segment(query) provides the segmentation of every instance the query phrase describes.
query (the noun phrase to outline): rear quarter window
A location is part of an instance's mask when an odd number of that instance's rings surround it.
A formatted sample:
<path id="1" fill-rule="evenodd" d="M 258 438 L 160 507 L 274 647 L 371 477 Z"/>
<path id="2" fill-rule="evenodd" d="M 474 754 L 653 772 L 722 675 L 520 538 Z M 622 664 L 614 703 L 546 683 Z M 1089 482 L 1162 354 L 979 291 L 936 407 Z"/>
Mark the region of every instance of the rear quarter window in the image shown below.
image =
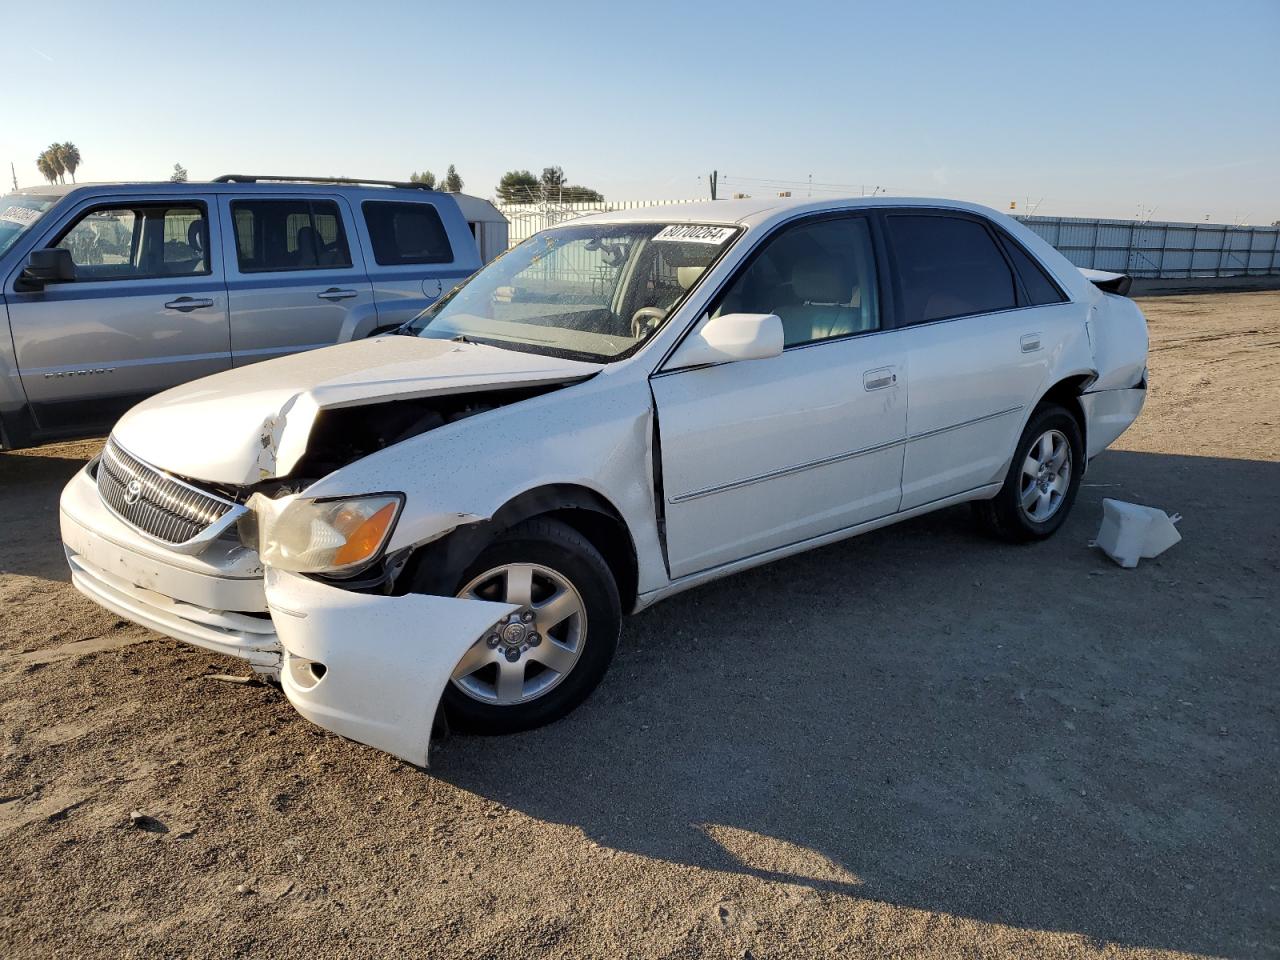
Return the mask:
<path id="1" fill-rule="evenodd" d="M 1027 305 L 1045 305 L 1064 302 L 1068 299 L 1035 258 L 1010 237 L 1002 233 L 1001 238 L 1005 248 L 1018 273 L 1027 296 Z"/>
<path id="2" fill-rule="evenodd" d="M 427 203 L 380 201 L 364 201 L 362 207 L 372 246 L 375 260 L 380 265 L 451 263 L 454 258 L 447 232 L 435 207 Z"/>

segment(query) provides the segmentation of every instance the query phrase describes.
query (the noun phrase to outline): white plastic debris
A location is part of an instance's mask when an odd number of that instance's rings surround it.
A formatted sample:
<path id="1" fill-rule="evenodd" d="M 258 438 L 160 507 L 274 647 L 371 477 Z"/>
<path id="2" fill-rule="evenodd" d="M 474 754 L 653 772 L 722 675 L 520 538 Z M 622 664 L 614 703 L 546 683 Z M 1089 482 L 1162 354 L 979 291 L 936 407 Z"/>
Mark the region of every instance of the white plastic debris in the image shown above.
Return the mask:
<path id="1" fill-rule="evenodd" d="M 1182 519 L 1177 513 L 1171 517 L 1163 510 L 1112 499 L 1102 499 L 1103 517 L 1097 537 L 1091 544 L 1100 548 L 1123 568 L 1135 568 L 1141 558 L 1154 558 L 1182 539 L 1174 524 Z"/>

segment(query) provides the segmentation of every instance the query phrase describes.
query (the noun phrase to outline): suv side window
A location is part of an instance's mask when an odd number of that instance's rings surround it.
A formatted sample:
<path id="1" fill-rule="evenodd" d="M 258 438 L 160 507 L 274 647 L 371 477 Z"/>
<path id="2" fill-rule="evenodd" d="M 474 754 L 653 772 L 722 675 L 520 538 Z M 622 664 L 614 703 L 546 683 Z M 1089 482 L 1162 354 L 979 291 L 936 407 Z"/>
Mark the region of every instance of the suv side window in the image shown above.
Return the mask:
<path id="1" fill-rule="evenodd" d="M 943 215 L 890 214 L 886 219 L 902 288 L 903 322 L 908 325 L 1009 309 L 1019 305 L 1013 274 L 1008 263 L 987 228 L 977 220 Z"/>
<path id="2" fill-rule="evenodd" d="M 204 204 L 185 201 L 181 204 L 154 203 L 150 204 L 119 203 L 94 207 L 82 214 L 60 237 L 53 246 L 68 250 L 75 265 L 75 281 L 132 280 L 188 275 L 206 275 L 210 273 L 207 212 Z"/>
<path id="3" fill-rule="evenodd" d="M 1000 231 L 1001 240 L 1007 253 L 1017 272 L 1027 296 L 1027 305 L 1037 306 L 1064 302 L 1068 299 L 1035 258 L 1030 255 L 1023 247 L 1002 231 Z"/>
<path id="4" fill-rule="evenodd" d="M 784 228 L 769 238 L 725 292 L 713 313 L 772 313 L 782 318 L 786 348 L 879 329 L 881 324 L 874 250 L 869 226 L 865 217 L 840 217 L 807 222 Z"/>
<path id="5" fill-rule="evenodd" d="M 445 228 L 434 206 L 426 203 L 380 201 L 365 201 L 362 206 L 376 262 L 380 265 L 451 263 L 454 257 Z"/>
<path id="6" fill-rule="evenodd" d="M 351 268 L 352 261 L 338 206 L 333 200 L 274 200 L 236 200 L 230 204 L 235 233 L 238 265 L 240 273 L 343 268 Z"/>

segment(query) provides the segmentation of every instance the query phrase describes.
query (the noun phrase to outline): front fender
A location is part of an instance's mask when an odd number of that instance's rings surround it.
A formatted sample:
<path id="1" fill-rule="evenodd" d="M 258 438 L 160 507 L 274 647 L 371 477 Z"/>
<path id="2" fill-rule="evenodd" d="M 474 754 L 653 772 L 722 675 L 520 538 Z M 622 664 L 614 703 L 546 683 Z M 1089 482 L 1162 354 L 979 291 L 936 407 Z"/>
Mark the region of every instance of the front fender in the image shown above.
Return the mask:
<path id="1" fill-rule="evenodd" d="M 468 648 L 500 620 L 518 609 L 517 605 L 440 596 L 411 595 L 395 597 L 350 592 L 295 575 L 267 569 L 266 600 L 284 652 L 280 682 L 289 701 L 306 719 L 332 732 L 382 750 L 419 766 L 427 766 L 431 729 L 438 705 L 453 670 Z"/>

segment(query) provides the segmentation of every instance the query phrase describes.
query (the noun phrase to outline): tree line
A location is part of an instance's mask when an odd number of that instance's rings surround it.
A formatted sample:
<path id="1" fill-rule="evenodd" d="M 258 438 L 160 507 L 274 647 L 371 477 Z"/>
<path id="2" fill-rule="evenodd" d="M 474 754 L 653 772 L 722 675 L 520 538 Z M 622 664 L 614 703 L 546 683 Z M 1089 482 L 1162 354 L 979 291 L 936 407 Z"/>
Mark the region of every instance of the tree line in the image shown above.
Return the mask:
<path id="1" fill-rule="evenodd" d="M 569 203 L 574 202 L 595 202 L 604 200 L 604 196 L 592 188 L 568 183 L 563 168 L 559 166 L 544 167 L 540 178 L 527 170 L 511 170 L 504 174 L 496 188 L 499 199 L 508 203 L 524 203 L 550 201 Z"/>
<path id="2" fill-rule="evenodd" d="M 464 184 L 463 180 L 457 171 L 455 165 L 450 164 L 444 177 L 438 182 L 435 174 L 429 170 L 411 173 L 409 180 L 413 183 L 425 185 L 428 189 L 438 189 L 444 192 L 457 193 L 462 191 Z"/>
<path id="3" fill-rule="evenodd" d="M 70 175 L 73 183 L 75 183 L 75 173 L 81 163 L 81 154 L 74 142 L 53 143 L 39 154 L 36 160 L 36 165 L 41 175 L 51 184 L 66 183 L 66 176 Z"/>

